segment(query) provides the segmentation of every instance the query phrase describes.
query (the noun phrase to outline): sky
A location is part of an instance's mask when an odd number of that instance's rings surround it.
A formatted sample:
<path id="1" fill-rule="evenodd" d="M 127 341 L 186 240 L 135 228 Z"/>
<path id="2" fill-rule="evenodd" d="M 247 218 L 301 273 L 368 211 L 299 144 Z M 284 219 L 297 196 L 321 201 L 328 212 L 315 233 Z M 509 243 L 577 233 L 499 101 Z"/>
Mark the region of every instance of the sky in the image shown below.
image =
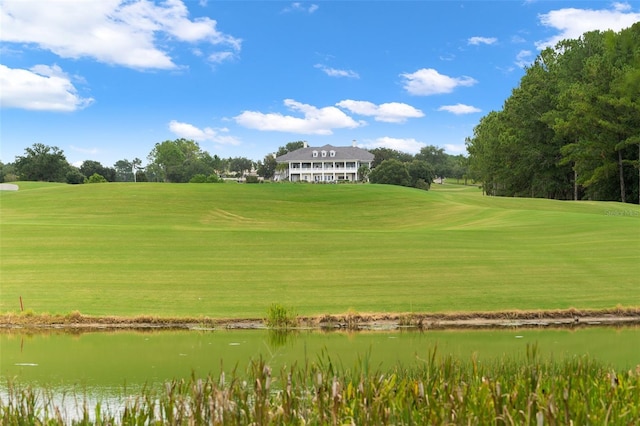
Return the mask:
<path id="1" fill-rule="evenodd" d="M 156 143 L 181 138 L 196 140 L 203 150 L 223 158 L 244 157 L 258 161 L 291 141 L 307 140 L 310 146 L 350 146 L 354 140 L 362 148 L 386 147 L 413 154 L 432 144 L 452 155 L 465 154 L 465 142 L 481 118 L 493 110 L 499 110 L 541 50 L 563 39 L 577 38 L 586 31 L 628 28 L 640 19 L 640 2 L 522 0 L 482 1 L 359 1 L 111 0 L 0 0 L 0 162 L 12 162 L 36 142 L 61 148 L 69 162 L 77 166 L 90 159 L 111 167 L 117 160 L 140 158 L 144 164 Z"/>

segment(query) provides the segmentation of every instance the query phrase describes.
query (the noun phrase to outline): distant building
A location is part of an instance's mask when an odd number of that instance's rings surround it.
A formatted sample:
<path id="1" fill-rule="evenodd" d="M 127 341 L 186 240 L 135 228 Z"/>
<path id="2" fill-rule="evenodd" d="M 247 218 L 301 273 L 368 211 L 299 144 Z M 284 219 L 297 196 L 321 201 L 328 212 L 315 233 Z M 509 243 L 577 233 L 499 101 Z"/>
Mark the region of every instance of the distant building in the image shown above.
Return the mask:
<path id="1" fill-rule="evenodd" d="M 370 168 L 375 156 L 364 149 L 356 147 L 355 142 L 349 147 L 338 147 L 330 145 L 325 145 L 321 147 L 308 147 L 305 141 L 304 147 L 275 158 L 278 164 L 287 164 L 287 168 L 276 173 L 275 180 L 289 180 L 293 182 L 305 181 L 319 183 L 327 183 L 343 181 L 349 181 L 354 182 L 360 180 L 359 169 L 363 166 Z"/>

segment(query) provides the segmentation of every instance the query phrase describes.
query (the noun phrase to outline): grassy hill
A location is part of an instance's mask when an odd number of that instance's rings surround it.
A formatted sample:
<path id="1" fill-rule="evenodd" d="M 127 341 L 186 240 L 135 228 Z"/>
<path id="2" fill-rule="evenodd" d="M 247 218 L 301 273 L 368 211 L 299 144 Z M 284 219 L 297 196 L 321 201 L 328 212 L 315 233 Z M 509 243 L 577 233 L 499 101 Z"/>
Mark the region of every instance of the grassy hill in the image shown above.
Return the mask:
<path id="1" fill-rule="evenodd" d="M 524 309 L 640 307 L 640 208 L 628 204 L 483 197 L 477 188 L 438 184 L 429 192 L 385 185 L 323 185 L 283 184 L 241 185 L 124 183 L 120 184 L 66 185 L 23 182 L 18 192 L 0 191 L 0 312 L 20 311 L 19 298 L 23 298 L 24 308 L 37 312 L 66 313 L 77 310 L 85 314 L 131 316 L 144 314 L 160 316 L 261 317 L 274 301 L 293 307 L 302 315 L 333 313 L 490 311 Z"/>

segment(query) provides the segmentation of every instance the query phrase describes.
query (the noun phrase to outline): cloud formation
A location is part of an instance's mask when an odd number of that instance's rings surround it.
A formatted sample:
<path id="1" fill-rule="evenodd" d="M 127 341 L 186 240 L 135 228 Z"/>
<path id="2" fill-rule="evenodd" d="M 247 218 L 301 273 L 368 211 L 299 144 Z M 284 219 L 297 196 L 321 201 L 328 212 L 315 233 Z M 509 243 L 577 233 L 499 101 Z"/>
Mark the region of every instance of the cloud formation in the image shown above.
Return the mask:
<path id="1" fill-rule="evenodd" d="M 369 141 L 364 141 L 366 143 L 359 145 L 367 149 L 384 148 L 388 148 L 407 153 L 414 154 L 418 153 L 427 144 L 420 142 L 413 138 L 394 138 L 386 136 Z"/>
<path id="2" fill-rule="evenodd" d="M 360 77 L 358 73 L 354 71 L 350 70 L 344 70 L 332 68 L 321 64 L 317 64 L 313 67 L 320 69 L 329 76 L 334 77 L 342 77 L 359 79 Z"/>
<path id="3" fill-rule="evenodd" d="M 515 63 L 518 67 L 523 68 L 531 64 L 531 63 L 533 59 L 533 54 L 531 51 L 527 50 L 520 50 L 516 56 L 516 59 Z"/>
<path id="4" fill-rule="evenodd" d="M 458 115 L 468 114 L 480 112 L 482 111 L 479 108 L 459 103 L 458 104 L 441 106 L 437 111 L 446 111 Z"/>
<path id="5" fill-rule="evenodd" d="M 471 45 L 476 45 L 485 44 L 489 45 L 493 44 L 497 42 L 497 38 L 491 37 L 482 37 L 476 36 L 468 39 L 468 44 Z"/>
<path id="6" fill-rule="evenodd" d="M 308 7 L 305 3 L 299 2 L 294 2 L 289 6 L 287 7 L 282 10 L 283 13 L 296 12 L 305 12 L 310 14 L 315 12 L 320 7 L 316 4 L 310 4 Z"/>
<path id="7" fill-rule="evenodd" d="M 542 25 L 559 30 L 559 34 L 544 40 L 537 41 L 535 44 L 538 49 L 542 49 L 555 46 L 558 42 L 567 39 L 576 39 L 582 36 L 583 33 L 596 30 L 604 31 L 607 30 L 612 30 L 617 32 L 632 25 L 636 22 L 640 21 L 640 13 L 632 12 L 630 4 L 624 3 L 614 3 L 611 9 L 603 9 L 599 10 L 587 9 L 566 8 L 552 11 L 548 13 L 540 15 L 539 18 Z"/>
<path id="8" fill-rule="evenodd" d="M 412 73 L 405 73 L 400 75 L 404 80 L 404 87 L 407 92 L 413 95 L 425 96 L 439 94 L 450 93 L 456 88 L 460 86 L 468 87 L 478 83 L 475 79 L 467 76 L 459 77 L 451 77 L 441 74 L 434 69 L 428 69 L 424 68 Z"/>
<path id="9" fill-rule="evenodd" d="M 145 0 L 52 0 L 42 1 L 4 0 L 0 12 L 0 40 L 6 43 L 25 43 L 51 52 L 63 58 L 92 58 L 100 62 L 137 69 L 174 69 L 178 67 L 170 56 L 170 49 L 167 42 L 176 41 L 194 44 L 202 43 L 211 51 L 222 47 L 224 52 L 237 53 L 241 47 L 241 40 L 223 33 L 216 29 L 216 21 L 206 17 L 189 20 L 188 10 L 181 0 L 169 0 L 158 5 Z"/>
<path id="10" fill-rule="evenodd" d="M 201 129 L 191 124 L 172 120 L 169 124 L 169 130 L 180 138 L 190 139 L 198 142 L 209 141 L 222 145 L 239 145 L 240 141 L 236 138 L 231 136 L 221 134 L 220 132 L 227 132 L 229 129 L 213 129 L 208 127 Z"/>
<path id="11" fill-rule="evenodd" d="M 354 128 L 362 126 L 367 123 L 356 121 L 338 108 L 334 106 L 320 108 L 310 105 L 301 103 L 291 99 L 284 99 L 284 105 L 294 112 L 302 113 L 302 117 L 298 117 L 290 115 L 285 115 L 278 113 L 265 113 L 254 111 L 245 111 L 233 118 L 237 124 L 249 128 L 265 131 L 275 131 L 305 134 L 329 135 L 333 134 L 333 129 L 346 128 Z"/>
<path id="12" fill-rule="evenodd" d="M 337 103 L 336 106 L 346 109 L 355 114 L 367 116 L 373 116 L 376 121 L 392 123 L 401 123 L 406 122 L 408 118 L 419 118 L 424 116 L 423 112 L 407 104 L 394 102 L 377 105 L 367 101 L 344 100 Z"/>
<path id="13" fill-rule="evenodd" d="M 93 98 L 84 98 L 79 95 L 69 76 L 58 66 L 36 65 L 29 70 L 25 69 L 14 69 L 0 64 L 0 105 L 4 108 L 14 108 L 32 110 L 62 112 L 69 112 L 84 108 L 93 103 Z"/>

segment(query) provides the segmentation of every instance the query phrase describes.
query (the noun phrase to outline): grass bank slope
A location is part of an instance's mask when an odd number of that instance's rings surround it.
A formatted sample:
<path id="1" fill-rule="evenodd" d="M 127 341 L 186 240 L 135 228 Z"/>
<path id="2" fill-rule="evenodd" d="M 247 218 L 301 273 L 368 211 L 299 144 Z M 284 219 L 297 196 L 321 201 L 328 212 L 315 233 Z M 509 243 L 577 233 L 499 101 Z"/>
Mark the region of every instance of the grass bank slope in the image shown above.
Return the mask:
<path id="1" fill-rule="evenodd" d="M 295 308 L 300 315 L 382 312 L 430 312 L 562 309 L 566 308 L 597 309 L 617 306 L 640 306 L 640 208 L 624 204 L 483 197 L 477 188 L 438 184 L 429 192 L 385 185 L 320 185 L 284 184 L 240 185 L 124 183 L 77 185 L 20 183 L 20 191 L 0 193 L 0 312 L 20 311 L 20 296 L 25 308 L 35 312 L 66 313 L 77 310 L 90 315 L 206 316 L 216 318 L 261 318 L 274 301 Z"/>

